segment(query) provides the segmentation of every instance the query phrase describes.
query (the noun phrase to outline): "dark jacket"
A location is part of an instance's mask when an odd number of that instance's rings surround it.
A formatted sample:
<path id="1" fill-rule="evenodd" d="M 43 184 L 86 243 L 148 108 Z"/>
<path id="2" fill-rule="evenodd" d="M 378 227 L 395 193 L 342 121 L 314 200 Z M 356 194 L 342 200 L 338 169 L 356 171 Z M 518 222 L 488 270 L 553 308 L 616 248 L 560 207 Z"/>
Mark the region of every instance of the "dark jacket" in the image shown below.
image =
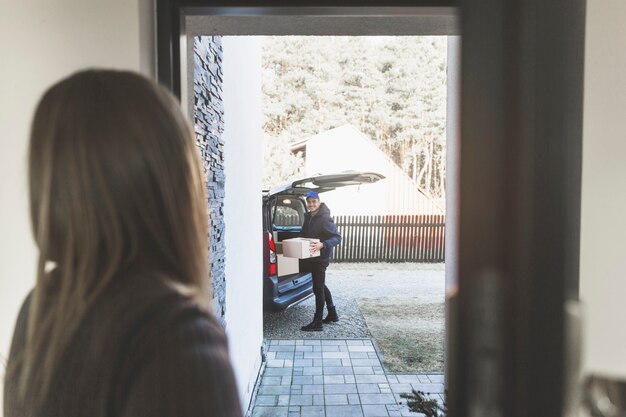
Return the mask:
<path id="1" fill-rule="evenodd" d="M 17 396 L 17 380 L 7 375 L 4 388 L 4 415 L 14 417 L 150 417 L 166 416 L 189 417 L 242 416 L 234 375 L 229 360 L 226 339 L 223 329 L 215 319 L 184 296 L 153 276 L 134 276 L 122 283 L 115 284 L 88 312 L 73 339 L 52 379 L 52 387 L 41 410 L 34 411 L 29 398 L 25 404 Z M 30 300 L 28 296 L 19 314 L 9 358 L 9 365 L 23 352 Z"/>
<path id="2" fill-rule="evenodd" d="M 328 265 L 333 252 L 333 247 L 340 243 L 341 237 L 331 216 L 329 208 L 322 202 L 317 212 L 314 216 L 309 212 L 305 213 L 303 226 L 301 231 L 300 236 L 308 238 L 318 238 L 324 245 L 319 257 L 310 258 L 310 262 L 315 263 L 320 263 Z"/>

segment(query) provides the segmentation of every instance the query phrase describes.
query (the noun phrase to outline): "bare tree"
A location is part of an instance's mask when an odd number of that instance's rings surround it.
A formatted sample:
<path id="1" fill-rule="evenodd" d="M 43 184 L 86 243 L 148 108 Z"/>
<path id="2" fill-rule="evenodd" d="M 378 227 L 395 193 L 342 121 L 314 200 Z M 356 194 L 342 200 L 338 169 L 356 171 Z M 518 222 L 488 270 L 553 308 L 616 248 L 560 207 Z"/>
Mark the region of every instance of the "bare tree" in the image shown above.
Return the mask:
<path id="1" fill-rule="evenodd" d="M 263 44 L 264 94 L 264 129 L 268 137 L 293 142 L 350 122 L 373 139 L 379 147 L 426 191 L 436 198 L 445 195 L 445 175 L 446 41 L 445 37 L 266 37 Z"/>

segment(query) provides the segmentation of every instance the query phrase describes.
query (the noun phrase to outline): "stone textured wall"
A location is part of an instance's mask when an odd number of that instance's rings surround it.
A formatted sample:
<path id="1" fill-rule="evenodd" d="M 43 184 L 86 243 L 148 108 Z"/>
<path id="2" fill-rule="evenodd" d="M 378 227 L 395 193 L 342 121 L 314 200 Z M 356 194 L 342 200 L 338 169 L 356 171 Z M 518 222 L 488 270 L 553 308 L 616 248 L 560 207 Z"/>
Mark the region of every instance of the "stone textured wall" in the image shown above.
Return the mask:
<path id="1" fill-rule="evenodd" d="M 207 190 L 209 213 L 209 253 L 210 270 L 213 286 L 215 315 L 225 327 L 225 272 L 224 207 L 224 143 L 223 139 L 224 123 L 224 110 L 222 96 L 222 85 L 223 81 L 222 66 L 222 59 L 223 55 L 221 37 L 217 36 L 194 37 L 194 110 L 195 132 L 202 158 L 207 180 Z"/>

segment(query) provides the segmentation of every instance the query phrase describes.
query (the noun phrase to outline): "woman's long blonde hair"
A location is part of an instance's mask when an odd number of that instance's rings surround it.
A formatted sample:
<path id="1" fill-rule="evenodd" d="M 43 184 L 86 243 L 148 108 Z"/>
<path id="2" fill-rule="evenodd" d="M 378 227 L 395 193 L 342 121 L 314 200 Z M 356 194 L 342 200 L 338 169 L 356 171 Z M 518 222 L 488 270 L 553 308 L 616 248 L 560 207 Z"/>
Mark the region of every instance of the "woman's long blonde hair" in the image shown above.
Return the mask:
<path id="1" fill-rule="evenodd" d="M 166 277 L 170 285 L 187 290 L 204 301 L 209 300 L 207 241 L 207 207 L 198 153 L 191 130 L 176 100 L 168 91 L 142 76 L 130 72 L 106 70 L 87 70 L 75 74 L 51 87 L 39 102 L 33 121 L 30 141 L 29 164 L 31 215 L 35 239 L 40 251 L 36 284 L 31 302 L 25 350 L 18 367 L 19 392 L 31 399 L 44 397 L 61 357 L 87 310 L 112 283 L 133 277 L 123 271 L 138 270 Z M 50 263 L 56 264 L 54 274 L 47 273 Z M 53 293 L 53 303 L 45 301 L 49 293 Z"/>

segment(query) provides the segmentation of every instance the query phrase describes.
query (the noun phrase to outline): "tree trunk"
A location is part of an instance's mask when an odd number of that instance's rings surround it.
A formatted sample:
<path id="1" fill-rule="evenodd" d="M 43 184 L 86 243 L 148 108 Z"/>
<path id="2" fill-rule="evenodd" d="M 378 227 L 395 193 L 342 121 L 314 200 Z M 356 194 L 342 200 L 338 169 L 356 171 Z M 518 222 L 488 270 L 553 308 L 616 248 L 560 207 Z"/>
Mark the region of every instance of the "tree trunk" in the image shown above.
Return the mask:
<path id="1" fill-rule="evenodd" d="M 425 189 L 429 195 L 433 195 L 432 173 L 433 169 L 433 161 L 434 157 L 433 152 L 434 151 L 433 146 L 433 140 L 431 136 L 429 143 L 429 158 L 427 166 L 428 168 L 426 172 L 426 184 Z"/>
<path id="2" fill-rule="evenodd" d="M 446 194 L 445 171 L 446 162 L 444 157 L 442 156 L 440 159 L 438 170 L 439 172 L 440 190 L 439 197 L 444 198 L 445 200 Z M 442 154 L 443 156 L 443 151 Z"/>
<path id="3" fill-rule="evenodd" d="M 424 149 L 423 152 L 424 157 L 423 162 L 423 164 L 418 175 L 416 182 L 419 188 L 420 187 L 425 189 L 425 187 L 421 187 L 421 185 L 422 179 L 426 171 L 429 160 L 430 159 L 427 154 L 428 154 L 428 149 Z"/>

